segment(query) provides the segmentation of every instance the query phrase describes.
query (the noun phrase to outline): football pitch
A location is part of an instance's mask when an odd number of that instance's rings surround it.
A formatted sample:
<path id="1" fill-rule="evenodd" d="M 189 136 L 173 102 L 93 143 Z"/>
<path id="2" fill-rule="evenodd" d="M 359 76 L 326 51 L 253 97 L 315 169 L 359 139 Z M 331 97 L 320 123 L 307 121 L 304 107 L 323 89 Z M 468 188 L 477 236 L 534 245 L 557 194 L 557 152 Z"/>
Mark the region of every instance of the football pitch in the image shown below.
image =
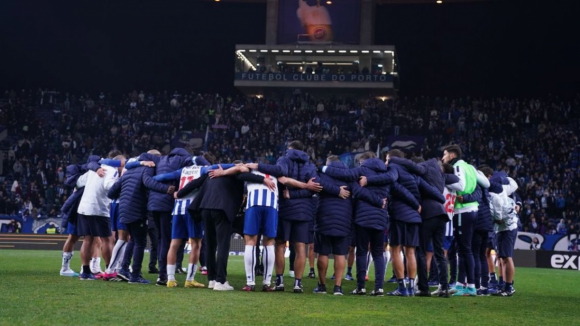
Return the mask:
<path id="1" fill-rule="evenodd" d="M 516 294 L 512 297 L 406 298 L 355 296 L 346 293 L 355 288 L 355 281 L 343 281 L 344 296 L 312 294 L 317 280 L 304 278 L 304 294 L 291 293 L 292 278 L 285 277 L 286 292 L 248 293 L 240 291 L 245 282 L 243 257 L 230 256 L 228 280 L 236 291 L 218 292 L 207 289 L 166 288 L 153 285 L 133 285 L 125 283 L 97 281 L 81 281 L 76 278 L 60 277 L 61 251 L 0 250 L 0 292 L 2 296 L 0 307 L 0 325 L 201 325 L 425 325 L 516 325 L 524 323 L 538 325 L 580 325 L 577 300 L 580 294 L 580 272 L 546 269 L 518 268 L 516 272 Z M 77 272 L 81 264 L 77 251 L 71 265 Z M 196 280 L 207 284 L 207 277 L 197 273 Z M 385 284 L 385 292 L 395 289 L 395 284 Z M 184 282 L 184 275 L 176 275 L 181 287 Z M 153 283 L 157 275 L 144 274 Z M 372 281 L 367 283 L 367 292 L 373 289 Z M 332 290 L 333 281 L 328 278 L 327 285 Z M 256 283 L 261 284 L 261 276 Z"/>

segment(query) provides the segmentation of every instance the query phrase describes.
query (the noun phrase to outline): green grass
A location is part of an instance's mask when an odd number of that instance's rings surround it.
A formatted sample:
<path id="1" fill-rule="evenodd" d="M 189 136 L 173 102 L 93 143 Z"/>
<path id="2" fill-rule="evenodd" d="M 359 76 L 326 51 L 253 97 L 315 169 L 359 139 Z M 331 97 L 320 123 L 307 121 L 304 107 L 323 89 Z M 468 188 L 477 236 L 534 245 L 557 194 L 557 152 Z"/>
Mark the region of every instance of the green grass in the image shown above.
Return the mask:
<path id="1" fill-rule="evenodd" d="M 96 281 L 90 282 L 58 276 L 62 253 L 55 251 L 0 250 L 0 290 L 2 301 L 0 305 L 0 325 L 114 325 L 204 325 L 208 324 L 239 325 L 259 324 L 282 325 L 449 325 L 462 324 L 516 325 L 525 322 L 537 325 L 572 325 L 580 323 L 576 302 L 580 293 L 580 275 L 575 271 L 521 268 L 517 269 L 517 293 L 511 298 L 486 297 L 468 298 L 384 298 L 323 295 L 312 294 L 316 280 L 304 279 L 305 294 L 292 294 L 288 288 L 293 279 L 286 278 L 287 291 L 283 293 L 244 293 L 240 291 L 245 279 L 242 257 L 229 257 L 229 280 L 236 290 L 231 292 L 217 292 L 206 289 L 169 289 L 152 285 L 130 285 L 126 283 Z M 343 281 L 344 292 L 354 289 L 354 282 Z M 77 270 L 81 264 L 77 253 L 71 265 Z M 206 277 L 198 274 L 195 279 L 207 283 Z M 389 291 L 396 286 L 388 283 L 385 290 Z M 184 281 L 183 275 L 177 275 L 181 286 Z M 156 275 L 145 275 L 150 280 L 154 282 Z M 373 289 L 369 283 L 367 289 Z"/>

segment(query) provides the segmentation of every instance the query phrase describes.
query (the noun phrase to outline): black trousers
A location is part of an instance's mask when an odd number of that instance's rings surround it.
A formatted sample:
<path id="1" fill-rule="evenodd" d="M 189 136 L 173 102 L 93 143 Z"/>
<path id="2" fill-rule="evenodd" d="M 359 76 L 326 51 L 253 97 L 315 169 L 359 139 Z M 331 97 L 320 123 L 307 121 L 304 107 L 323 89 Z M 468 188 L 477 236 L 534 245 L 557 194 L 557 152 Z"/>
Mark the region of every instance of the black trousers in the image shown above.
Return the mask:
<path id="1" fill-rule="evenodd" d="M 159 265 L 159 278 L 162 280 L 167 280 L 167 257 L 170 245 L 171 239 L 171 231 L 172 217 L 171 212 L 165 212 L 153 211 L 152 213 L 156 226 L 159 231 L 158 257 Z"/>
<path id="2" fill-rule="evenodd" d="M 207 244 L 207 260 L 208 280 L 223 283 L 227 280 L 227 265 L 228 261 L 232 230 L 232 224 L 223 210 L 208 210 L 204 209 L 202 212 L 202 216 Z M 216 250 L 217 252 L 217 260 L 216 257 Z"/>
<path id="3" fill-rule="evenodd" d="M 437 264 L 439 272 L 438 279 L 443 289 L 448 288 L 447 273 L 447 261 L 444 256 L 444 238 L 448 219 L 447 215 L 443 215 L 432 218 L 425 219 L 420 226 L 419 231 L 419 246 L 416 251 L 417 265 L 417 272 L 419 280 L 418 286 L 420 291 L 429 291 L 426 258 L 426 253 L 430 242 L 432 241 L 433 245 L 434 260 Z"/>
<path id="4" fill-rule="evenodd" d="M 148 221 L 144 220 L 139 221 L 127 224 L 127 228 L 132 239 L 134 243 L 133 256 L 132 272 L 131 274 L 132 278 L 138 278 L 141 274 L 141 270 L 144 254 L 145 249 L 147 242 L 147 222 Z"/>
<path id="5" fill-rule="evenodd" d="M 154 220 L 150 212 L 148 215 L 148 231 L 147 229 L 149 240 L 150 238 L 151 245 L 149 261 L 149 271 L 152 271 L 156 269 L 157 263 L 159 258 L 158 256 L 159 236 L 159 232 L 157 228 Z"/>
<path id="6" fill-rule="evenodd" d="M 487 258 L 485 254 L 487 248 L 486 244 L 488 239 L 488 231 L 476 230 L 473 235 L 472 242 L 472 249 L 474 257 L 475 266 L 474 267 L 475 285 L 477 290 L 481 287 L 488 288 L 489 273 L 489 269 L 487 263 Z"/>

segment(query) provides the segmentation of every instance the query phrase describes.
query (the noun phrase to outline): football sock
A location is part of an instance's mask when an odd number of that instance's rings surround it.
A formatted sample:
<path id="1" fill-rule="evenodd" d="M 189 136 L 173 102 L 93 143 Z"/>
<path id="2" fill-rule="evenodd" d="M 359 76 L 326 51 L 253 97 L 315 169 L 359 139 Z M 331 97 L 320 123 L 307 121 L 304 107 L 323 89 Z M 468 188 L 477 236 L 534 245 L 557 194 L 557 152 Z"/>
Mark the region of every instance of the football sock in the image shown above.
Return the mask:
<path id="1" fill-rule="evenodd" d="M 399 279 L 397 280 L 398 284 L 399 290 L 404 290 L 406 288 L 404 279 Z"/>
<path id="2" fill-rule="evenodd" d="M 109 265 L 106 269 L 106 273 L 108 274 L 113 273 L 117 264 L 117 259 L 122 256 L 119 254 L 124 247 L 125 247 L 126 241 L 122 240 L 117 240 L 117 241 L 114 247 Z"/>
<path id="3" fill-rule="evenodd" d="M 266 246 L 264 253 L 265 255 L 263 262 L 265 264 L 264 269 L 264 284 L 270 285 L 274 266 L 275 264 L 275 250 L 274 245 L 269 245 L 271 246 Z"/>
<path id="4" fill-rule="evenodd" d="M 91 270 L 89 266 L 89 265 L 83 265 L 82 268 L 83 273 L 88 274 L 92 273 L 91 272 Z"/>
<path id="5" fill-rule="evenodd" d="M 471 283 L 468 283 L 467 286 L 469 288 L 475 288 L 475 284 Z"/>
<path id="6" fill-rule="evenodd" d="M 249 285 L 255 285 L 255 266 L 256 262 L 255 253 L 255 248 L 257 247 L 250 245 L 245 245 L 244 261 L 246 276 L 246 284 Z"/>
<path id="7" fill-rule="evenodd" d="M 197 264 L 193 264 L 189 263 L 188 265 L 188 269 L 187 274 L 186 281 L 192 281 L 194 280 L 197 269 Z"/>
<path id="8" fill-rule="evenodd" d="M 347 270 L 347 274 L 350 274 L 348 275 L 352 274 L 352 267 L 348 267 Z"/>
<path id="9" fill-rule="evenodd" d="M 62 261 L 62 271 L 70 269 L 70 261 L 72 260 L 73 252 L 63 252 Z"/>
<path id="10" fill-rule="evenodd" d="M 415 279 L 410 279 L 409 282 L 409 288 L 412 290 L 414 290 L 415 286 Z"/>
<path id="11" fill-rule="evenodd" d="M 296 277 L 294 284 L 294 287 L 301 286 L 301 279 L 297 279 Z"/>
<path id="12" fill-rule="evenodd" d="M 171 264 L 167 264 L 167 276 L 169 281 L 171 281 L 175 280 L 175 276 L 176 266 L 175 264 L 169 265 Z"/>
<path id="13" fill-rule="evenodd" d="M 283 274 L 276 274 L 276 286 L 284 285 L 283 284 Z"/>

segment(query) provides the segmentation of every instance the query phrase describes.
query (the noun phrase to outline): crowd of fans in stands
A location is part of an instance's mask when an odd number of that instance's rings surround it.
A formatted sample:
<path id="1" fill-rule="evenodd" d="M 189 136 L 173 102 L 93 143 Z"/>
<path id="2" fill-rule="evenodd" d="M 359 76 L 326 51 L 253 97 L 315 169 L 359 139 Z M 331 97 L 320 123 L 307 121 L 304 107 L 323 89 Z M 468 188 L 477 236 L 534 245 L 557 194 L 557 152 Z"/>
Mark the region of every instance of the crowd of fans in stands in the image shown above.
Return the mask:
<path id="1" fill-rule="evenodd" d="M 498 170 L 504 170 L 519 183 L 524 206 L 521 216 L 522 230 L 544 234 L 575 234 L 579 231 L 580 203 L 580 146 L 578 139 L 580 116 L 580 97 L 563 99 L 553 96 L 544 99 L 472 98 L 401 98 L 383 101 L 375 98 L 321 98 L 297 91 L 293 95 L 272 99 L 239 96 L 225 97 L 215 94 L 134 92 L 118 97 L 102 93 L 95 97 L 85 94 L 80 96 L 47 90 L 31 91 L 6 91 L 0 97 L 0 133 L 5 130 L 8 136 L 0 142 L 0 148 L 3 152 L 0 194 L 0 215 L 21 214 L 25 218 L 38 218 L 58 216 L 62 204 L 69 195 L 63 184 L 65 166 L 84 161 L 89 154 L 102 155 L 115 148 L 133 157 L 153 147 L 168 152 L 173 137 L 182 130 L 204 135 L 205 143 L 195 151 L 210 151 L 222 162 L 240 159 L 245 161 L 274 163 L 292 139 L 303 141 L 312 160 L 320 164 L 329 155 L 383 148 L 386 135 L 411 135 L 426 137 L 421 152 L 411 154 L 439 158 L 442 146 L 453 143 L 461 146 L 468 161 L 476 166 L 485 163 Z"/>

